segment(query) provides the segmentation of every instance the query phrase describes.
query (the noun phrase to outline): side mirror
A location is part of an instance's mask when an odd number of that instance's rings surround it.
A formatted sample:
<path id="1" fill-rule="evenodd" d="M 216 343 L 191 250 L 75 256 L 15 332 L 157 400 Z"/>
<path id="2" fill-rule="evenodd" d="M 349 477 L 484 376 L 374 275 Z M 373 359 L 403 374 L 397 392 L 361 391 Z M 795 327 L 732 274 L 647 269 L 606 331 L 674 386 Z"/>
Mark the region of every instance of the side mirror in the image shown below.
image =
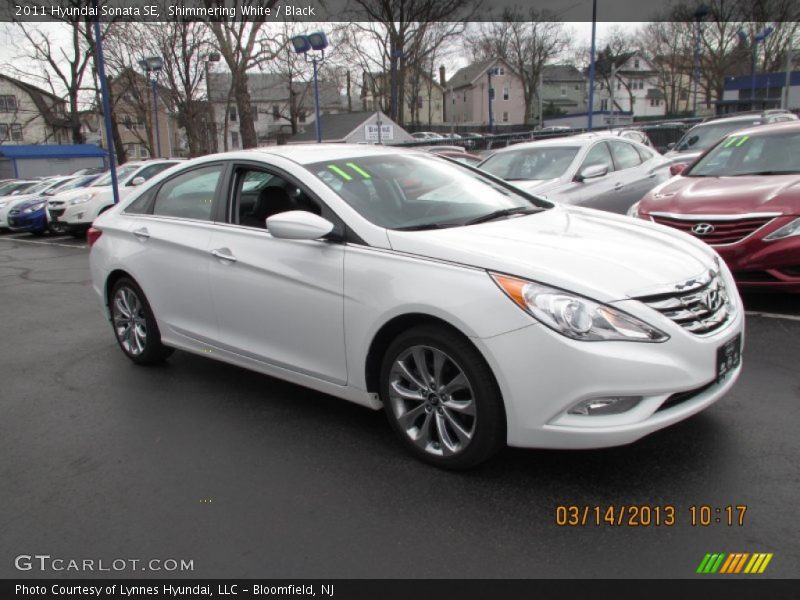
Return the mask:
<path id="1" fill-rule="evenodd" d="M 334 226 L 331 222 L 313 213 L 305 211 L 287 211 L 272 216 L 266 219 L 266 225 L 268 230 L 273 237 L 281 239 L 310 240 L 318 239 L 328 234 L 333 230 Z"/>
<path id="2" fill-rule="evenodd" d="M 134 178 L 133 179 L 128 185 L 133 186 L 138 186 L 144 183 L 145 183 L 146 179 L 142 176 L 138 176 Z"/>
<path id="3" fill-rule="evenodd" d="M 581 170 L 576 178 L 576 181 L 582 182 L 588 179 L 598 178 L 607 175 L 609 166 L 597 164 L 595 165 L 589 165 Z"/>
<path id="4" fill-rule="evenodd" d="M 675 148 L 676 144 L 675 142 L 672 142 L 668 143 L 667 146 L 666 146 L 668 150 L 671 150 Z"/>
<path id="5" fill-rule="evenodd" d="M 673 176 L 679 175 L 687 169 L 688 165 L 687 163 L 677 163 L 669 166 L 670 174 Z"/>

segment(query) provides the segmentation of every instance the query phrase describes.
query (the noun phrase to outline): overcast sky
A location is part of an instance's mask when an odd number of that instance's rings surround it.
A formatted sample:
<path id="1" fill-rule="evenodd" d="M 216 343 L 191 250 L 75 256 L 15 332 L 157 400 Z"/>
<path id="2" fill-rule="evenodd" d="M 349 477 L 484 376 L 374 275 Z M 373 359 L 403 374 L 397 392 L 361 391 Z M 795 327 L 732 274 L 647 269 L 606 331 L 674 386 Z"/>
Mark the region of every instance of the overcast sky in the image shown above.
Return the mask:
<path id="1" fill-rule="evenodd" d="M 35 73 L 39 67 L 26 62 L 24 58 L 24 39 L 20 33 L 18 27 L 10 23 L 0 23 L 0 72 L 16 77 L 28 80 L 32 83 L 41 85 L 41 81 L 33 77 L 26 77 L 24 73 Z M 575 34 L 570 36 L 575 47 L 589 46 L 591 38 L 591 23 L 583 22 L 564 23 Z M 26 27 L 37 27 L 51 35 L 51 39 L 54 44 L 60 41 L 64 43 L 69 41 L 69 29 L 65 24 L 51 23 L 42 23 L 38 24 L 28 23 Z M 466 59 L 461 52 L 455 57 L 445 63 L 449 77 L 457 69 L 465 65 Z M 608 32 L 617 23 L 608 23 L 598 22 L 597 27 L 598 44 Z M 625 23 L 626 28 L 636 29 L 641 24 L 636 23 Z M 23 71 L 21 73 L 14 68 Z M 221 68 L 218 64 L 217 69 Z"/>

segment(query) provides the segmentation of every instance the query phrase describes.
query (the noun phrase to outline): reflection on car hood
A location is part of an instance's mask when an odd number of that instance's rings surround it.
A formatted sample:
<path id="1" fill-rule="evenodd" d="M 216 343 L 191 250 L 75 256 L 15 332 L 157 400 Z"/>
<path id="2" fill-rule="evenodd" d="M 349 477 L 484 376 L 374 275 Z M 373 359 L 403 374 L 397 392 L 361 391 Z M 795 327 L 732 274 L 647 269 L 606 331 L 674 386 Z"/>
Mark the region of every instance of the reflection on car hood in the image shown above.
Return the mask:
<path id="1" fill-rule="evenodd" d="M 706 271 L 714 265 L 714 252 L 707 246 L 678 231 L 646 222 L 590 209 L 570 207 L 559 207 L 536 214 L 489 222 L 479 225 L 413 232 L 388 231 L 389 241 L 395 250 L 502 272 L 528 278 L 590 296 L 601 301 L 619 300 L 645 289 L 681 281 Z"/>
<path id="2" fill-rule="evenodd" d="M 779 212 L 785 214 L 800 215 L 800 174 L 789 175 L 721 177 L 676 177 L 655 188 L 643 198 L 639 208 L 640 212 L 666 212 L 682 214 L 722 214 L 764 212 Z"/>

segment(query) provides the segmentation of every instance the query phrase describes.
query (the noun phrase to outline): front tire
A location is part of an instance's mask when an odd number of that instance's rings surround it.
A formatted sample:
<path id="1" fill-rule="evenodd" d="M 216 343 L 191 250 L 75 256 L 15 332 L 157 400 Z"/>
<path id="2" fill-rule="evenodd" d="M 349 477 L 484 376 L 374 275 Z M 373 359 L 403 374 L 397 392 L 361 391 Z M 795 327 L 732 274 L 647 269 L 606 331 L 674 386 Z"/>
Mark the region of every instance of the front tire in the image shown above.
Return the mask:
<path id="1" fill-rule="evenodd" d="M 381 397 L 389 421 L 407 449 L 420 459 L 441 468 L 466 469 L 485 461 L 502 448 L 505 442 L 505 415 L 502 399 L 492 372 L 479 352 L 466 338 L 444 327 L 426 325 L 415 327 L 399 335 L 390 345 L 383 359 L 380 382 Z"/>
<path id="2" fill-rule="evenodd" d="M 135 363 L 142 365 L 159 363 L 166 359 L 174 350 L 162 345 L 160 334 L 155 318 L 144 294 L 139 286 L 131 279 L 126 276 L 116 281 L 111 291 L 110 300 L 111 321 L 118 344 L 128 358 Z"/>

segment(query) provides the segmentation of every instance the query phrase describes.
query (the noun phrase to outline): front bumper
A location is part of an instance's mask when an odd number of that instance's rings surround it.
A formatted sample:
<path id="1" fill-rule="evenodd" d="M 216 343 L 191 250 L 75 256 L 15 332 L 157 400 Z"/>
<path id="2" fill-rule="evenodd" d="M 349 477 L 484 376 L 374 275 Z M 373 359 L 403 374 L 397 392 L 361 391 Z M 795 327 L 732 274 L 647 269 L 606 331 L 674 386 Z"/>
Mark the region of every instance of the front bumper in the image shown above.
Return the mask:
<path id="1" fill-rule="evenodd" d="M 800 293 L 800 236 L 793 236 L 773 241 L 764 241 L 762 237 L 785 224 L 783 219 L 774 219 L 778 224 L 760 231 L 753 237 L 736 244 L 728 246 L 714 246 L 715 250 L 721 255 L 733 273 L 738 286 L 743 289 L 792 292 Z"/>
<path id="2" fill-rule="evenodd" d="M 48 221 L 46 212 L 43 209 L 34 213 L 24 214 L 10 214 L 7 218 L 7 226 L 11 231 L 18 232 L 29 232 L 38 233 L 48 231 Z"/>
<path id="3" fill-rule="evenodd" d="M 735 300 L 735 314 L 723 328 L 709 336 L 691 334 L 673 323 L 666 323 L 653 311 L 636 300 L 624 301 L 616 305 L 669 333 L 670 339 L 662 343 L 612 342 L 584 342 L 568 339 L 542 325 L 537 324 L 491 338 L 474 340 L 492 367 L 504 398 L 507 417 L 507 441 L 510 446 L 571 449 L 596 448 L 628 444 L 664 427 L 682 420 L 713 404 L 731 388 L 741 372 L 741 364 L 716 383 L 717 348 L 743 332 L 744 319 L 740 299 Z M 635 408 L 621 414 L 601 416 L 572 415 L 567 412 L 581 401 L 611 396 L 639 396 L 643 398 Z"/>

